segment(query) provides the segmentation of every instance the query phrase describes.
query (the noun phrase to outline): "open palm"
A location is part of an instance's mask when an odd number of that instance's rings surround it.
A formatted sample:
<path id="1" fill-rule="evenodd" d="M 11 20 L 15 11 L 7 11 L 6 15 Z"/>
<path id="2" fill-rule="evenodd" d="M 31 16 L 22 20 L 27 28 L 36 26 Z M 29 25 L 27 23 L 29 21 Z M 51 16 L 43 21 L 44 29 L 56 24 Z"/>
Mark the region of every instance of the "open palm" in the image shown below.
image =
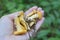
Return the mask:
<path id="1" fill-rule="evenodd" d="M 37 32 L 44 20 L 44 18 L 43 16 L 41 20 L 38 20 L 37 24 L 35 25 L 35 29 L 31 29 L 31 31 L 30 31 L 25 34 L 21 35 L 17 35 L 17 36 L 13 34 L 14 24 L 13 19 L 20 14 L 18 13 L 20 12 L 16 12 L 12 14 L 11 14 L 1 17 L 0 22 L 0 40 L 29 40 L 29 38 L 33 36 L 35 32 L 36 33 Z M 42 8 L 37 8 L 39 7 L 35 6 L 31 8 L 25 12 L 25 15 L 29 15 L 27 14 L 33 11 L 31 10 L 36 10 L 40 11 L 44 16 L 44 10 L 43 12 Z"/>

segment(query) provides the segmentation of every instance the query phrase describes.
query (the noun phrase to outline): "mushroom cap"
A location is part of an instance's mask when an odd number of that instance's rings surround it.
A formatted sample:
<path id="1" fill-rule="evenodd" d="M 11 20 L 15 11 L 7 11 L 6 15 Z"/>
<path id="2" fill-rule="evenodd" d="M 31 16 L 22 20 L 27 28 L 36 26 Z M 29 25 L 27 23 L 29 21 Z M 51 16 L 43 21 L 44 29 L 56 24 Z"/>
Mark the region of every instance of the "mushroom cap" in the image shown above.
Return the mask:
<path id="1" fill-rule="evenodd" d="M 27 17 L 29 17 L 35 14 L 36 12 L 36 10 L 34 10 L 28 14 Z"/>
<path id="2" fill-rule="evenodd" d="M 19 16 L 23 15 L 24 17 L 24 12 L 22 11 L 21 10 Z"/>
<path id="3" fill-rule="evenodd" d="M 42 17 L 42 13 L 39 11 L 37 11 L 38 17 L 40 20 Z"/>
<path id="4" fill-rule="evenodd" d="M 26 30 L 22 30 L 18 31 L 16 31 L 15 30 L 14 35 L 21 35 L 26 33 L 28 31 Z"/>

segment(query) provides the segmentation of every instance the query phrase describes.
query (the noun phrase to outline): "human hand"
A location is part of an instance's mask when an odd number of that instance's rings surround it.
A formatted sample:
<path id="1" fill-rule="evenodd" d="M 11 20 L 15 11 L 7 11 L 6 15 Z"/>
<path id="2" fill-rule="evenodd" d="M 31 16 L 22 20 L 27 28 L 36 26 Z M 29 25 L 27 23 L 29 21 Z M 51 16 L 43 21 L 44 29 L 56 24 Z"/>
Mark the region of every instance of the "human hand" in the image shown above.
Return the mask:
<path id="1" fill-rule="evenodd" d="M 42 24 L 44 20 L 44 18 L 43 16 L 41 20 L 38 20 L 38 21 L 34 28 L 36 29 L 34 30 L 35 29 L 31 29 L 31 31 L 30 31 L 25 34 L 21 35 L 17 35 L 17 36 L 13 34 L 14 24 L 13 20 L 14 20 L 15 17 L 19 15 L 19 12 L 15 12 L 15 13 L 4 16 L 0 19 L 0 40 L 29 40 L 30 36 L 32 37 L 34 33 L 35 33 L 36 33 Z M 42 8 L 39 8 L 35 6 L 31 8 L 25 12 L 25 15 L 29 15 L 27 14 L 29 13 L 33 10 L 37 10 L 36 9 L 42 13 L 44 16 L 44 10 L 43 12 Z M 34 31 L 35 31 L 36 32 L 34 32 Z"/>

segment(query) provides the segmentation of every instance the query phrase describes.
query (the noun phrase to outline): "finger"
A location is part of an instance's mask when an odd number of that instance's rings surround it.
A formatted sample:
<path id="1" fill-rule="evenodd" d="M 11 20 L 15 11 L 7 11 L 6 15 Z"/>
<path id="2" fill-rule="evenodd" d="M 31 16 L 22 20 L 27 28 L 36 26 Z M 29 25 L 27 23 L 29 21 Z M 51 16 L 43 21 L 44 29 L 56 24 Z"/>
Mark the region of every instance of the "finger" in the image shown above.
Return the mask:
<path id="1" fill-rule="evenodd" d="M 36 36 L 36 33 L 40 27 L 44 20 L 44 17 L 40 20 L 39 20 L 35 26 L 35 30 L 33 29 L 32 29 L 28 32 L 31 37 L 34 36 L 32 37 Z M 43 12 L 42 8 L 38 8 L 37 11 L 40 11 L 42 14 L 44 16 L 44 10 Z"/>
<path id="2" fill-rule="evenodd" d="M 35 26 L 35 30 L 37 33 L 38 30 L 41 26 L 44 21 L 45 18 L 44 17 L 40 20 L 39 20 Z"/>
<path id="3" fill-rule="evenodd" d="M 29 31 L 28 32 L 29 37 L 35 37 L 36 35 L 35 36 L 36 33 L 34 29 L 32 29 Z"/>
<path id="4" fill-rule="evenodd" d="M 22 35 L 10 35 L 5 37 L 6 40 L 29 40 L 29 38 L 28 34 L 24 34 Z"/>
<path id="5" fill-rule="evenodd" d="M 41 26 L 44 21 L 44 19 L 43 17 L 40 21 L 39 20 L 35 26 L 35 29 L 31 29 L 28 33 L 30 37 L 35 37 L 36 35 L 36 33 Z"/>
<path id="6" fill-rule="evenodd" d="M 22 12 L 20 11 L 13 13 L 9 15 L 8 16 L 12 19 L 19 15 L 19 12 Z M 37 8 L 37 6 L 35 6 L 29 9 L 29 10 L 25 12 L 26 15 L 32 11 L 32 10 L 36 10 Z"/>
<path id="7" fill-rule="evenodd" d="M 44 10 L 41 10 L 43 9 L 39 7 L 37 10 L 41 12 L 44 17 Z"/>
<path id="8" fill-rule="evenodd" d="M 14 19 L 18 14 L 19 16 L 19 12 L 15 12 L 15 13 L 3 16 L 2 18 L 1 16 L 0 23 L 0 27 L 1 25 L 0 32 L 0 36 L 3 35 L 7 35 L 12 34 L 13 28 L 13 24 L 12 19 Z"/>
<path id="9" fill-rule="evenodd" d="M 25 14 L 26 15 L 27 15 L 34 10 L 37 10 L 38 7 L 37 6 L 33 6 L 33 7 L 26 11 Z"/>
<path id="10" fill-rule="evenodd" d="M 11 18 L 9 19 L 15 19 L 13 18 L 17 17 L 20 13 L 21 12 L 23 11 L 19 11 L 17 12 L 15 12 L 11 14 L 7 15 L 7 17 Z"/>
<path id="11" fill-rule="evenodd" d="M 44 21 L 44 17 L 43 18 L 40 20 L 39 20 L 35 26 L 35 30 L 37 31 L 40 27 Z M 37 10 L 41 12 L 43 16 L 44 16 L 44 10 L 41 10 L 43 9 L 39 7 Z"/>

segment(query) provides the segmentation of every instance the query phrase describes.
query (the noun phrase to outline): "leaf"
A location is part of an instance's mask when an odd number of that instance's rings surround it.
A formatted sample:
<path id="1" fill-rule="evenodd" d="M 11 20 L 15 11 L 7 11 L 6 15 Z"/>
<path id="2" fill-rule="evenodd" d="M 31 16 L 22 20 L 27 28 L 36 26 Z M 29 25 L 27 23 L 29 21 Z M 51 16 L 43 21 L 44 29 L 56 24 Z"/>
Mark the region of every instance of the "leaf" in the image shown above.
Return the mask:
<path id="1" fill-rule="evenodd" d="M 19 4 L 17 8 L 17 10 L 23 10 L 25 5 L 21 4 Z"/>
<path id="2" fill-rule="evenodd" d="M 17 12 L 19 10 L 15 9 L 12 9 L 8 12 L 12 13 L 13 12 Z"/>
<path id="3" fill-rule="evenodd" d="M 55 16 L 53 14 L 49 14 L 49 20 L 50 22 L 54 22 L 55 20 Z"/>
<path id="4" fill-rule="evenodd" d="M 47 40 L 60 40 L 60 38 L 56 38 L 52 37 Z"/>
<path id="5" fill-rule="evenodd" d="M 15 6 L 15 3 L 11 2 L 7 2 L 9 3 L 6 3 L 7 10 L 11 10 L 11 9 L 15 8 L 16 4 Z"/>
<path id="6" fill-rule="evenodd" d="M 56 34 L 56 36 L 60 37 L 60 32 L 57 28 L 55 32 Z"/>
<path id="7" fill-rule="evenodd" d="M 44 8 L 44 10 L 48 15 L 51 9 L 51 6 L 48 6 Z"/>
<path id="8" fill-rule="evenodd" d="M 0 12 L 0 18 L 2 16 L 4 11 L 2 9 Z"/>
<path id="9" fill-rule="evenodd" d="M 60 2 L 58 1 L 54 1 L 51 3 L 54 9 L 56 9 L 60 6 Z"/>
<path id="10" fill-rule="evenodd" d="M 49 32 L 50 34 L 50 30 L 42 30 L 38 33 L 37 37 L 38 39 L 41 38 L 45 37 Z"/>
<path id="11" fill-rule="evenodd" d="M 50 5 L 48 1 L 42 1 L 40 4 L 40 5 L 45 6 L 49 6 Z"/>
<path id="12" fill-rule="evenodd" d="M 58 19 L 59 15 L 58 11 L 54 11 L 54 12 L 55 15 Z"/>
<path id="13" fill-rule="evenodd" d="M 49 25 L 48 20 L 49 22 L 48 18 L 46 18 L 44 23 L 46 27 L 47 26 L 48 28 Z"/>
<path id="14" fill-rule="evenodd" d="M 57 19 L 57 24 L 60 25 L 60 19 Z"/>

